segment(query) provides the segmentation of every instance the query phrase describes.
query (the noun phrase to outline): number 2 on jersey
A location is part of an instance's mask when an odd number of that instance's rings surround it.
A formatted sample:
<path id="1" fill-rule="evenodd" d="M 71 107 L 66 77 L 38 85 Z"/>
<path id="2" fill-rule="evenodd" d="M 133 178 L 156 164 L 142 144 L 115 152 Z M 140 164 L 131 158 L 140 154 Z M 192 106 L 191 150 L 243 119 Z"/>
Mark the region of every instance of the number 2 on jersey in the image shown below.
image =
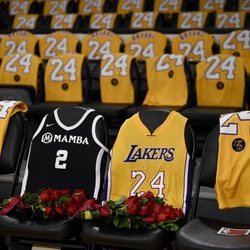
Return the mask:
<path id="1" fill-rule="evenodd" d="M 57 169 L 66 169 L 67 164 L 66 161 L 68 157 L 68 151 L 66 150 L 58 150 L 56 154 L 55 167 Z"/>

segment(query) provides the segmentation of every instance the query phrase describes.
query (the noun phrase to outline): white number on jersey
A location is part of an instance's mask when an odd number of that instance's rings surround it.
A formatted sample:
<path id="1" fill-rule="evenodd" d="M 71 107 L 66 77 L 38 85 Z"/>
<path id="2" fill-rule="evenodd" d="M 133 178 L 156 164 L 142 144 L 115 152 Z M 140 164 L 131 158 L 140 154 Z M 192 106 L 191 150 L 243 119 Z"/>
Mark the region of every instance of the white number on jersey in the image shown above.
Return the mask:
<path id="1" fill-rule="evenodd" d="M 0 101 L 0 119 L 2 119 L 6 118 L 6 117 L 8 114 L 8 110 L 15 105 L 16 101 Z"/>
<path id="2" fill-rule="evenodd" d="M 51 1 L 50 4 L 50 8 L 49 15 L 57 15 L 59 13 L 64 13 L 66 12 L 66 8 L 68 1 Z"/>
<path id="3" fill-rule="evenodd" d="M 193 54 L 195 56 L 199 56 L 201 61 L 202 60 L 205 59 L 205 58 L 204 41 L 201 40 L 197 42 L 194 47 L 189 43 L 180 43 L 179 45 L 179 49 L 182 51 L 184 51 L 184 56 L 190 56 L 188 55 Z"/>
<path id="4" fill-rule="evenodd" d="M 170 9 L 176 11 L 178 11 L 178 0 L 163 0 L 159 6 L 158 11 L 161 12 L 165 12 L 169 10 Z M 171 8 L 168 7 L 171 6 Z"/>
<path id="5" fill-rule="evenodd" d="M 158 173 L 153 179 L 150 183 L 150 187 L 153 189 L 158 189 L 157 197 L 158 195 L 161 199 L 162 198 L 164 197 L 164 193 L 165 183 L 164 185 L 165 174 L 163 171 L 159 171 Z M 139 179 L 131 190 L 130 193 L 131 196 L 139 195 L 139 196 L 143 194 L 146 190 L 139 193 L 137 191 L 146 179 L 146 174 L 142 171 L 135 171 L 135 170 L 131 172 L 131 176 L 134 180 L 135 179 L 139 176 Z"/>
<path id="6" fill-rule="evenodd" d="M 198 28 L 202 28 L 203 24 L 203 13 L 201 12 L 194 14 L 186 12 L 188 13 L 183 12 L 185 13 L 181 13 L 182 17 L 183 17 L 183 21 L 180 27 L 180 28 L 187 29 L 195 27 Z M 193 22 L 197 25 L 192 25 L 192 23 Z"/>
<path id="7" fill-rule="evenodd" d="M 16 44 L 15 41 L 9 40 L 7 40 L 5 44 L 5 45 L 8 49 L 7 53 L 4 55 L 9 55 L 15 53 L 15 52 L 18 53 L 27 53 L 27 48 L 26 50 L 27 42 L 25 41 L 21 41 L 19 45 Z"/>
<path id="8" fill-rule="evenodd" d="M 45 56 L 47 57 L 51 57 L 56 56 L 56 52 L 52 50 L 55 48 L 59 51 L 62 53 L 61 54 L 67 53 L 68 48 L 67 50 L 68 39 L 67 38 L 63 38 L 59 43 L 55 37 L 47 37 L 46 39 L 46 43 L 49 44 L 49 45 L 45 52 Z"/>
<path id="9" fill-rule="evenodd" d="M 58 15 L 54 16 L 55 20 L 55 22 L 52 28 L 55 29 L 61 29 L 68 28 L 72 28 L 74 24 L 74 14 L 71 14 L 67 15 Z"/>
<path id="10" fill-rule="evenodd" d="M 241 24 L 240 26 L 240 14 L 238 13 L 234 13 L 234 14 L 230 16 L 224 13 L 217 13 L 217 17 L 218 21 L 217 28 L 228 28 L 229 24 L 233 25 L 234 28 L 240 28 Z"/>
<path id="11" fill-rule="evenodd" d="M 224 5 L 224 0 L 207 0 L 205 4 L 204 5 L 204 10 L 212 11 L 213 9 L 213 4 L 217 4 L 219 8 L 219 9 L 223 9 Z"/>
<path id="12" fill-rule="evenodd" d="M 243 44 L 243 49 L 250 49 L 250 31 L 248 30 L 241 30 L 237 35 L 236 31 L 231 32 L 227 38 L 222 45 L 222 48 L 228 50 L 235 50 L 237 46 L 234 42 L 233 44 L 232 41 L 236 36 L 237 43 L 238 42 Z"/>
<path id="13" fill-rule="evenodd" d="M 84 0 L 84 8 L 82 10 L 83 13 L 91 13 L 92 11 L 92 7 L 96 8 L 97 11 L 101 11 L 102 5 L 102 0 Z"/>
<path id="14" fill-rule="evenodd" d="M 170 64 L 169 62 L 165 62 L 165 59 L 168 58 L 172 60 L 175 60 L 175 66 L 179 66 L 183 65 L 184 57 L 181 55 L 167 54 L 165 54 L 161 56 L 156 64 L 156 71 L 157 71 L 169 70 L 170 68 Z"/>
<path id="15" fill-rule="evenodd" d="M 69 74 L 69 80 L 71 81 L 75 81 L 76 79 L 76 60 L 75 58 L 71 58 L 68 62 L 64 64 L 63 60 L 51 58 L 51 66 L 55 66 L 54 69 L 51 74 L 51 81 L 64 81 L 64 74 L 59 74 L 59 71 L 62 70 L 65 74 Z"/>
<path id="16" fill-rule="evenodd" d="M 217 80 L 221 79 L 220 72 L 216 72 L 216 68 L 217 70 L 219 69 L 222 71 L 227 71 L 226 79 L 231 80 L 235 78 L 235 72 L 234 72 L 236 67 L 235 65 L 236 57 L 230 57 L 226 58 L 223 62 L 218 56 L 212 56 L 207 59 L 208 64 L 209 63 L 212 62 L 210 66 L 205 73 L 205 75 L 206 79 Z"/>
<path id="17" fill-rule="evenodd" d="M 132 9 L 132 6 L 135 6 L 135 9 L 140 9 L 141 7 L 141 0 L 125 0 L 125 1 L 121 7 L 122 10 L 129 11 Z"/>
<path id="18" fill-rule="evenodd" d="M 90 59 L 100 59 L 98 55 L 97 56 L 98 51 L 101 55 L 110 54 L 111 54 L 111 48 L 110 50 L 111 42 L 112 41 L 104 41 L 106 42 L 102 45 L 100 45 L 98 41 L 91 40 L 88 42 L 88 46 L 91 47 L 91 51 L 89 52 L 88 57 Z"/>
<path id="19" fill-rule="evenodd" d="M 133 55 L 133 56 L 137 57 L 141 55 L 145 58 L 151 58 L 155 56 L 154 51 L 154 43 L 150 43 L 145 47 L 143 48 L 141 44 L 137 44 L 134 43 L 130 44 L 130 50 L 134 52 Z"/>
<path id="20" fill-rule="evenodd" d="M 27 27 L 31 29 L 34 29 L 35 27 L 36 21 L 36 17 L 34 16 L 30 17 L 20 16 L 16 16 L 17 20 L 17 24 L 15 28 L 15 29 L 19 29 L 23 27 Z"/>
<path id="21" fill-rule="evenodd" d="M 103 61 L 107 61 L 101 69 L 101 76 L 114 76 L 114 70 L 110 67 L 113 63 L 115 68 L 120 69 L 120 73 L 119 74 L 120 76 L 124 76 L 128 75 L 127 68 L 127 63 L 128 55 L 122 55 L 119 57 L 115 59 L 115 57 L 113 54 L 103 55 Z"/>
<path id="22" fill-rule="evenodd" d="M 10 5 L 11 5 L 10 8 L 10 15 L 16 15 L 20 14 L 20 12 L 24 14 L 28 13 L 28 6 L 29 2 L 27 1 L 20 2 L 18 1 L 9 1 Z"/>
<path id="23" fill-rule="evenodd" d="M 18 71 L 18 67 L 14 65 L 17 61 L 20 66 L 24 67 L 23 72 L 23 73 L 27 74 L 30 73 L 31 59 L 32 55 L 30 54 L 26 54 L 22 56 L 23 55 L 18 54 L 14 54 L 11 58 L 6 64 L 4 69 L 6 72 L 10 72 L 15 73 Z"/>
<path id="24" fill-rule="evenodd" d="M 146 27 L 151 27 L 153 26 L 154 14 L 155 13 L 151 12 L 149 13 L 134 13 L 134 16 L 135 18 L 131 24 L 131 27 L 134 28 L 143 28 L 143 22 L 146 22 Z"/>
<path id="25" fill-rule="evenodd" d="M 66 169 L 67 164 L 66 161 L 68 157 L 68 151 L 66 150 L 58 150 L 56 154 L 55 168 L 58 169 Z"/>
<path id="26" fill-rule="evenodd" d="M 108 29 L 113 28 L 111 27 L 112 25 L 112 19 L 113 15 L 111 14 L 104 14 L 106 15 L 100 14 L 93 14 L 93 18 L 91 24 L 90 23 L 90 28 L 95 29 L 99 29 L 103 28 Z M 103 26 L 104 24 L 104 28 Z"/>

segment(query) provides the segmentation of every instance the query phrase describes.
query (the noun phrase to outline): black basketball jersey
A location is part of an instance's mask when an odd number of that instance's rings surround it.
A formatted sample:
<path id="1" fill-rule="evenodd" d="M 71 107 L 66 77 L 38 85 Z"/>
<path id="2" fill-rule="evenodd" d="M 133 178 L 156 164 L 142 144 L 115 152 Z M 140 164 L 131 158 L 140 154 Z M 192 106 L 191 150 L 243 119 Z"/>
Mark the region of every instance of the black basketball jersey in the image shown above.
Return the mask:
<path id="1" fill-rule="evenodd" d="M 60 110 L 56 109 L 54 112 L 50 113 L 44 117 L 39 126 L 32 139 L 21 192 L 36 192 L 42 188 L 65 188 L 74 189 L 83 188 L 89 197 L 99 198 L 100 187 L 102 187 L 102 177 L 105 171 L 103 161 L 106 161 L 108 150 L 98 138 L 95 130 L 97 121 L 104 118 L 92 109 L 87 110 L 79 120 L 72 125 L 65 125 L 60 119 Z M 68 123 L 72 120 L 70 115 Z"/>

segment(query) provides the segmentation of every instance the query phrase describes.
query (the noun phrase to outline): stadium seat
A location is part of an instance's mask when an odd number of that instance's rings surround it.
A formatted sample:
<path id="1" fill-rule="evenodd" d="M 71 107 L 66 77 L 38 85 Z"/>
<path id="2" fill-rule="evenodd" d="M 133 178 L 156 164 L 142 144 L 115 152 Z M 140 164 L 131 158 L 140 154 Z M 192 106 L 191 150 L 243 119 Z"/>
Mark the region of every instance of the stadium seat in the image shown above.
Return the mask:
<path id="1" fill-rule="evenodd" d="M 40 121 L 43 116 L 58 107 L 62 107 L 70 105 L 79 105 L 86 101 L 88 93 L 89 78 L 88 65 L 85 59 L 84 55 L 75 53 L 66 53 L 50 58 L 47 63 L 45 68 L 44 77 L 44 95 L 42 101 L 30 107 L 30 112 L 34 119 Z"/>
<path id="2" fill-rule="evenodd" d="M 57 31 L 52 33 L 51 33 L 44 36 L 40 38 L 38 43 L 39 45 L 39 54 L 41 58 L 42 59 L 46 61 L 50 58 L 61 55 L 67 53 L 77 53 L 79 49 L 80 45 L 80 41 L 78 37 L 74 34 L 70 32 L 62 31 Z"/>
<path id="3" fill-rule="evenodd" d="M 226 114 L 220 118 L 220 124 L 208 136 L 205 144 L 201 162 L 200 171 L 198 175 L 194 200 L 194 209 L 192 219 L 177 232 L 176 245 L 176 250 L 230 250 L 245 250 L 249 249 L 249 235 L 244 235 L 244 233 L 249 232 L 250 223 L 249 216 L 249 204 L 243 202 L 245 197 L 249 197 L 249 185 L 245 186 L 245 189 L 239 189 L 243 182 L 248 183 L 249 177 L 249 168 L 244 168 L 245 160 L 249 159 L 247 143 L 248 138 L 243 136 L 248 133 L 249 128 L 248 111 Z M 213 198 L 214 202 L 206 202 L 208 209 L 202 209 L 205 201 L 201 194 L 202 190 L 215 188 L 217 195 Z M 224 199 L 219 194 L 218 184 L 223 191 L 227 190 Z M 238 156 L 242 160 L 240 162 Z"/>
<path id="4" fill-rule="evenodd" d="M 22 183 L 21 194 L 25 192 L 37 192 L 42 189 L 50 188 L 55 189 L 60 189 L 64 188 L 72 190 L 79 189 L 84 189 L 88 198 L 100 198 L 100 194 L 102 188 L 108 152 L 107 146 L 108 146 L 107 130 L 104 118 L 94 110 L 77 106 L 58 108 L 44 117 L 33 137 L 29 152 L 29 155 Z M 81 226 L 81 221 L 75 218 L 60 218 L 52 220 L 42 219 L 31 219 L 25 218 L 19 215 L 4 215 L 0 217 L 0 233 L 5 235 L 16 236 L 15 240 L 19 242 L 34 243 L 38 242 L 50 245 L 58 245 L 63 246 L 69 244 L 81 246 L 82 242 L 79 243 L 74 237 L 79 234 Z"/>
<path id="5" fill-rule="evenodd" d="M 29 54 L 11 54 L 4 57 L 1 64 L 0 71 L 0 100 L 17 100 L 25 102 L 29 106 L 39 101 L 41 97 L 41 90 L 43 82 L 43 73 L 42 62 L 40 58 L 35 55 Z"/>
<path id="6" fill-rule="evenodd" d="M 0 114 L 1 118 L 1 143 L 0 150 L 1 154 L 0 161 L 0 195 L 1 199 L 4 197 L 8 197 L 13 195 L 17 184 L 14 180 L 18 179 L 18 174 L 21 167 L 25 145 L 27 131 L 25 115 L 22 113 L 28 111 L 25 103 L 14 101 L 0 101 L 1 110 Z M 5 235 L 0 233 L 0 249 L 8 249 L 6 242 Z"/>
<path id="7" fill-rule="evenodd" d="M 135 113 L 141 110 L 150 109 L 159 109 L 180 110 L 185 108 L 190 105 L 190 100 L 189 95 L 191 87 L 191 77 L 189 68 L 184 56 L 180 55 L 168 54 L 163 54 L 163 55 L 150 58 L 145 60 L 146 68 L 142 72 L 140 77 L 141 81 L 140 88 L 138 92 L 138 101 L 137 105 L 128 109 L 127 111 L 128 117 Z"/>
<path id="8" fill-rule="evenodd" d="M 194 159 L 194 140 L 192 132 L 186 122 L 186 118 L 174 111 L 170 112 L 166 110 L 153 110 L 141 111 L 125 121 L 121 127 L 112 150 L 110 168 L 108 173 L 107 186 L 107 199 L 118 200 L 123 195 L 128 196 L 142 193 L 151 190 L 154 194 L 166 198 L 169 203 L 175 207 L 182 207 L 185 214 L 187 216 L 190 204 L 190 194 L 192 179 L 192 163 Z M 128 229 L 130 230 L 114 228 L 112 224 L 107 224 L 97 221 L 84 223 L 82 231 L 82 241 L 113 248 L 148 249 L 162 249 L 167 246 L 171 250 L 171 243 L 174 238 L 173 232 L 156 229 L 152 230 Z M 143 156 L 146 149 L 156 148 L 160 150 L 163 147 L 172 147 L 176 149 L 174 155 L 174 160 L 158 162 L 156 159 L 158 155 L 155 150 L 154 159 L 149 160 L 150 156 Z M 185 201 L 178 205 L 172 200 L 172 195 L 183 199 L 183 190 L 187 190 Z M 178 192 L 173 186 L 169 188 L 170 183 L 180 183 L 181 188 Z M 165 177 L 158 182 L 156 186 L 153 183 L 163 172 Z M 183 181 L 183 174 L 185 171 L 187 175 L 186 174 L 185 185 Z M 174 163 L 177 158 L 180 162 Z M 164 172 L 160 171 L 163 166 Z M 181 162 L 183 159 L 186 165 Z M 180 146 L 180 150 L 176 150 Z M 159 182 L 162 184 L 160 188 Z M 170 174 L 170 169 L 173 170 Z"/>
<path id="9" fill-rule="evenodd" d="M 91 73 L 91 84 L 90 88 L 88 101 L 86 105 L 95 109 L 101 113 L 106 119 L 108 123 L 119 127 L 124 120 L 126 113 L 126 109 L 127 109 L 136 103 L 136 100 L 139 83 L 139 72 L 137 64 L 134 57 L 128 55 L 124 53 L 117 53 L 115 54 L 111 54 L 103 55 L 102 59 L 99 65 L 96 65 L 96 67 Z"/>
<path id="10" fill-rule="evenodd" d="M 0 46 L 0 59 L 1 59 L 6 55 L 8 55 L 18 53 L 27 53 L 36 54 L 36 48 L 38 40 L 36 36 L 31 33 L 27 31 L 16 31 L 2 36 Z"/>
<path id="11" fill-rule="evenodd" d="M 190 63 L 191 62 L 198 62 L 210 56 L 212 56 L 216 48 L 215 40 L 213 36 L 203 31 L 199 30 L 189 30 L 183 32 L 178 35 L 175 36 L 172 40 L 172 53 L 177 54 L 184 55 Z"/>
<path id="12" fill-rule="evenodd" d="M 208 132 L 216 125 L 221 114 L 226 113 L 233 112 L 244 109 L 246 106 L 247 85 L 248 85 L 243 61 L 242 58 L 220 54 L 211 56 L 200 62 L 196 66 L 196 80 L 194 90 L 197 104 L 192 107 L 183 110 L 182 113 L 184 116 L 188 117 L 196 135 L 197 143 L 197 152 L 201 150 Z"/>

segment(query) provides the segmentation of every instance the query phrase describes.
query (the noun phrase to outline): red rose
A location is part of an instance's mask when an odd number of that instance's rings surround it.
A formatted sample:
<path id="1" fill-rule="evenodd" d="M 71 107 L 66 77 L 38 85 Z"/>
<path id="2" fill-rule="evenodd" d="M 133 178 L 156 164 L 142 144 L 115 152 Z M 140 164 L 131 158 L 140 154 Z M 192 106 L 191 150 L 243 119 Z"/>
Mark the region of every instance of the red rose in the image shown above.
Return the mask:
<path id="1" fill-rule="evenodd" d="M 145 205 L 146 206 L 143 206 L 139 209 L 138 214 L 138 215 L 143 216 L 149 215 L 151 212 L 151 210 L 149 206 Z"/>
<path id="2" fill-rule="evenodd" d="M 149 216 L 143 219 L 144 221 L 144 222 L 148 223 L 152 223 L 157 222 L 157 219 L 155 215 L 151 215 L 153 216 Z"/>
<path id="3" fill-rule="evenodd" d="M 46 207 L 44 213 L 49 219 L 52 219 L 57 217 L 57 214 L 54 208 L 52 207 Z"/>
<path id="4" fill-rule="evenodd" d="M 65 207 L 66 206 L 58 206 L 60 207 L 56 207 L 55 210 L 57 214 L 61 217 L 62 217 L 66 215 L 66 211 L 67 211 Z"/>
<path id="5" fill-rule="evenodd" d="M 46 189 L 42 191 L 39 195 L 41 201 L 45 203 L 52 201 L 53 191 L 52 189 Z"/>
<path id="6" fill-rule="evenodd" d="M 70 196 L 70 190 L 68 189 L 61 189 L 61 191 L 62 195 L 66 196 Z"/>
<path id="7" fill-rule="evenodd" d="M 133 215 L 137 214 L 138 210 L 140 206 L 139 202 L 139 198 L 136 196 L 132 196 L 128 197 L 125 201 L 125 205 L 126 203 L 127 207 L 128 214 Z"/>
<path id="8" fill-rule="evenodd" d="M 158 203 L 154 203 L 153 207 L 153 211 L 156 213 L 160 213 L 161 209 L 162 211 L 163 205 Z"/>
<path id="9" fill-rule="evenodd" d="M 148 191 L 144 193 L 139 197 L 142 198 L 153 199 L 154 198 L 154 194 L 150 191 Z"/>
<path id="10" fill-rule="evenodd" d="M 69 204 L 68 208 L 67 209 L 67 215 L 72 216 L 78 212 L 79 208 L 80 207 L 74 204 Z"/>
<path id="11" fill-rule="evenodd" d="M 184 217 L 184 215 L 182 209 L 178 208 L 180 209 L 175 209 L 175 214 L 176 218 L 180 218 Z"/>
<path id="12" fill-rule="evenodd" d="M 57 189 L 59 190 L 54 190 L 52 196 L 52 200 L 56 200 L 63 196 L 64 195 L 62 191 L 63 190 Z"/>
<path id="13" fill-rule="evenodd" d="M 163 213 L 159 213 L 157 216 L 157 220 L 158 222 L 162 222 L 166 220 L 168 217 L 168 215 Z"/>
<path id="14" fill-rule="evenodd" d="M 76 189 L 75 191 L 74 189 L 72 196 L 80 196 L 78 195 L 83 196 L 84 196 L 86 200 L 86 192 L 82 189 Z"/>
<path id="15" fill-rule="evenodd" d="M 111 211 L 109 207 L 105 204 L 100 208 L 100 214 L 102 217 L 106 217 L 110 215 Z"/>
<path id="16" fill-rule="evenodd" d="M 99 204 L 98 203 L 95 198 L 91 198 L 93 199 L 86 200 L 81 208 L 81 211 L 90 210 L 95 210 L 100 209 L 101 205 Z"/>

